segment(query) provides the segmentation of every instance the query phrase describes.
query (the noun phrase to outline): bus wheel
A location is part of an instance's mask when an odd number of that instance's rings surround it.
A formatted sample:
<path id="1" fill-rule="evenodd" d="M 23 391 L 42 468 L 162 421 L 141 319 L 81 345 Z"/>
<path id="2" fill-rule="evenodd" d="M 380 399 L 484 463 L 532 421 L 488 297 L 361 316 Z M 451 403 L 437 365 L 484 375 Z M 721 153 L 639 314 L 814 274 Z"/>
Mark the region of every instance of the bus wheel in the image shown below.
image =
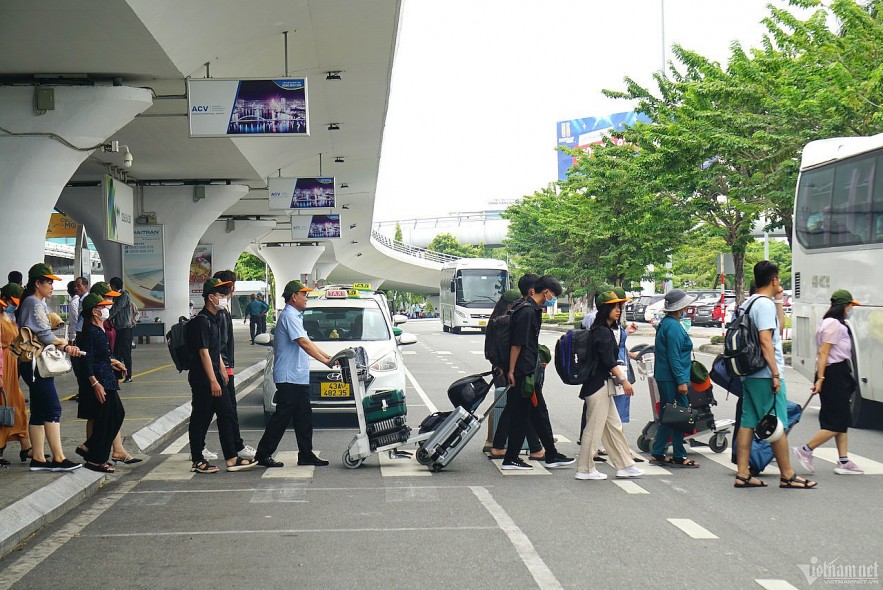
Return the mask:
<path id="1" fill-rule="evenodd" d="M 443 332 L 449 332 L 450 330 L 450 328 L 445 324 L 443 324 Z"/>
<path id="2" fill-rule="evenodd" d="M 459 327 L 451 327 L 451 332 L 454 334 L 460 334 L 461 332 L 461 328 Z"/>

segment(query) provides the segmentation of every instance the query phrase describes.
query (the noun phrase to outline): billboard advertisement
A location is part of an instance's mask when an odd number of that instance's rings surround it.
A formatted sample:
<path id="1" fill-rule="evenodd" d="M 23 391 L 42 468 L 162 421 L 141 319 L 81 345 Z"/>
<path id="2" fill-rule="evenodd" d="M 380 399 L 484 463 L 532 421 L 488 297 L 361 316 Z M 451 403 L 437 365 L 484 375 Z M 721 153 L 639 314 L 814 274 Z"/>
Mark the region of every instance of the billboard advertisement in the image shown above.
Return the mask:
<path id="1" fill-rule="evenodd" d="M 257 79 L 188 79 L 187 85 L 190 137 L 309 136 L 309 129 L 307 90 L 307 80 L 303 78 Z"/>
<path id="2" fill-rule="evenodd" d="M 164 230 L 162 225 L 136 225 L 133 230 L 134 244 L 123 246 L 123 274 L 124 288 L 128 291 L 136 306 L 143 310 L 161 310 L 165 308 L 164 282 Z M 86 256 L 89 251 L 83 251 Z"/>
<path id="3" fill-rule="evenodd" d="M 212 276 L 212 246 L 208 245 L 198 244 L 193 253 L 190 266 L 189 280 L 191 300 L 202 301 L 203 283 Z"/>
<path id="4" fill-rule="evenodd" d="M 107 240 L 129 245 L 134 245 L 134 198 L 133 189 L 125 183 L 106 174 L 102 181 L 103 200 L 105 208 L 105 236 Z"/>
<path id="5" fill-rule="evenodd" d="M 341 223 L 339 214 L 331 215 L 295 216 L 291 216 L 291 225 L 292 239 L 296 240 L 311 239 L 332 239 L 341 237 Z"/>
<path id="6" fill-rule="evenodd" d="M 299 177 L 297 178 L 268 178 L 269 206 L 270 210 L 304 209 L 317 208 L 333 208 L 335 204 L 335 177 Z"/>
<path id="7" fill-rule="evenodd" d="M 78 229 L 78 223 L 74 220 L 61 213 L 53 212 L 50 217 L 50 221 L 46 233 L 46 238 L 76 238 Z"/>
<path id="8" fill-rule="evenodd" d="M 592 145 L 599 145 L 611 132 L 620 131 L 638 122 L 652 122 L 642 113 L 628 111 L 601 117 L 592 117 L 575 119 L 557 122 L 557 147 L 578 148 L 586 148 Z M 567 171 L 573 164 L 573 158 L 562 151 L 558 151 L 558 179 L 562 181 L 566 179 Z"/>

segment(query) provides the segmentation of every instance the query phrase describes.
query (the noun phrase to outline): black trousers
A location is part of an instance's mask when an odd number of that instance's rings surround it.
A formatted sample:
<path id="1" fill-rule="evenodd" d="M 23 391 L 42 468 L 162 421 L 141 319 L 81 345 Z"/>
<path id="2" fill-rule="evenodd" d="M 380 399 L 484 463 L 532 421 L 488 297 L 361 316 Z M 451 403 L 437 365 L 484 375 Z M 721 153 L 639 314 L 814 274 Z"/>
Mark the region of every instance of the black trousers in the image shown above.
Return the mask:
<path id="1" fill-rule="evenodd" d="M 125 365 L 127 372 L 127 377 L 132 378 L 132 352 L 133 332 L 132 328 L 116 328 L 116 337 L 113 354 L 119 360 Z"/>
<path id="2" fill-rule="evenodd" d="M 261 314 L 260 319 L 260 326 L 259 333 L 262 334 L 267 332 L 267 318 L 266 314 Z"/>
<path id="3" fill-rule="evenodd" d="M 238 412 L 235 387 L 235 375 L 228 375 L 228 383 L 225 389 L 226 392 L 229 397 L 233 416 L 235 435 L 234 439 L 237 452 L 243 450 L 245 446 L 241 434 L 238 416 Z"/>
<path id="4" fill-rule="evenodd" d="M 261 320 L 260 316 L 254 315 L 250 315 L 249 317 L 250 339 L 253 344 L 256 335 L 262 333 L 260 329 L 261 327 Z"/>
<path id="5" fill-rule="evenodd" d="M 92 430 L 92 434 L 84 444 L 88 451 L 85 458 L 89 462 L 100 465 L 108 462 L 112 448 L 112 444 L 124 421 L 125 411 L 117 390 L 105 390 L 105 403 L 98 403 Z"/>
<path id="6" fill-rule="evenodd" d="M 526 435 L 528 424 L 532 424 L 537 435 L 542 443 L 546 453 L 550 457 L 558 453 L 555 446 L 548 411 L 541 388 L 536 391 L 538 405 L 534 407 L 531 398 L 522 396 L 521 391 L 525 377 L 521 376 L 516 378 L 515 386 L 510 390 L 511 395 L 507 398 L 507 408 L 510 412 L 509 416 L 509 437 L 507 442 L 505 460 L 515 460 L 524 443 Z"/>
<path id="7" fill-rule="evenodd" d="M 222 395 L 216 397 L 212 396 L 209 385 L 195 387 L 191 385 L 192 397 L 192 412 L 189 427 L 189 441 L 191 449 L 191 459 L 195 463 L 204 461 L 203 452 L 205 445 L 205 438 L 212 420 L 216 414 L 220 442 L 223 455 L 226 460 L 237 456 L 236 443 L 236 430 L 233 415 L 233 409 L 222 384 Z"/>
<path id="8" fill-rule="evenodd" d="M 506 405 L 499 417 L 498 421 L 495 425 L 495 430 L 493 440 L 493 448 L 500 449 L 506 448 L 507 440 L 510 430 L 510 424 L 511 412 L 509 398 L 512 395 L 521 395 L 512 388 L 507 393 Z M 538 452 L 543 447 L 532 424 L 529 421 L 526 426 L 526 437 L 528 444 L 529 452 L 534 453 Z"/>
<path id="9" fill-rule="evenodd" d="M 285 383 L 276 383 L 277 388 L 276 399 L 276 408 L 257 447 L 256 459 L 266 459 L 274 454 L 289 423 L 293 423 L 296 438 L 300 457 L 309 457 L 312 453 L 312 436 L 313 432 L 312 417 L 308 385 Z"/>

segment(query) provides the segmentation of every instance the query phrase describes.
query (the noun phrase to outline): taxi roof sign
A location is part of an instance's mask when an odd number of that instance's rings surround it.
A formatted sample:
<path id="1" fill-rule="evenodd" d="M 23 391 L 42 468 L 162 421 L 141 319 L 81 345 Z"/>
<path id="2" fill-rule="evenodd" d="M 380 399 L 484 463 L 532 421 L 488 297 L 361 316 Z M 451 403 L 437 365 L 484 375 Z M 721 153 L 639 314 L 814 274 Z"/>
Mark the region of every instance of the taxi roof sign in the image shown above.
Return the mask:
<path id="1" fill-rule="evenodd" d="M 353 289 L 356 290 L 373 290 L 372 286 L 368 283 L 354 283 L 353 285 Z"/>
<path id="2" fill-rule="evenodd" d="M 346 290 L 340 289 L 329 289 L 325 291 L 324 295 L 326 299 L 344 299 L 348 298 L 348 294 Z"/>

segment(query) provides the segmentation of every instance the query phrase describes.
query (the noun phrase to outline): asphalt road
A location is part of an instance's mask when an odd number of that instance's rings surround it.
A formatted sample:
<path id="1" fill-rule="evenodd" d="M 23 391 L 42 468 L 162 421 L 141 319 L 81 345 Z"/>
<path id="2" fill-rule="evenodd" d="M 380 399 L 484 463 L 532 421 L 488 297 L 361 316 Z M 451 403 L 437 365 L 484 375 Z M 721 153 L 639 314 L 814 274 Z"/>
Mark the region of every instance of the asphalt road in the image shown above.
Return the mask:
<path id="1" fill-rule="evenodd" d="M 648 588 L 819 588 L 850 575 L 880 584 L 881 536 L 880 488 L 883 478 L 883 432 L 850 431 L 850 446 L 855 461 L 869 472 L 864 476 L 834 475 L 833 452 L 817 457 L 817 490 L 778 490 L 774 463 L 764 477 L 769 489 L 735 490 L 728 451 L 718 456 L 703 448 L 691 449 L 701 469 L 652 469 L 640 480 L 615 481 L 612 467 L 600 467 L 612 478 L 605 481 L 576 481 L 573 468 L 504 475 L 481 451 L 484 436 L 477 436 L 446 470 L 435 474 L 411 461 L 372 456 L 357 470 L 344 469 L 339 458 L 355 430 L 346 419 L 318 419 L 314 447 L 333 464 L 324 468 L 293 467 L 296 445 L 292 431 L 285 434 L 278 458 L 288 463 L 284 469 L 198 475 L 188 472 L 186 436 L 157 453 L 143 468 L 125 474 L 0 562 L 0 587 L 105 588 L 277 588 Z M 418 343 L 405 348 L 407 365 L 414 381 L 408 389 L 409 424 L 416 426 L 433 408 L 450 409 L 445 390 L 457 377 L 486 370 L 480 334 L 443 334 L 437 321 L 410 321 L 405 328 L 418 335 Z M 553 426 L 564 454 L 575 455 L 581 406 L 576 387 L 564 386 L 550 369 L 545 387 Z M 256 446 L 264 424 L 258 388 L 239 403 L 245 441 Z M 639 380 L 626 435 L 632 446 L 651 413 L 647 383 Z M 794 444 L 803 443 L 817 429 L 817 411 L 811 405 L 790 437 Z M 808 383 L 789 369 L 786 376 L 792 400 L 805 403 Z M 734 416 L 735 400 L 718 394 L 717 418 Z M 543 332 L 541 342 L 553 346 L 558 334 Z M 208 439 L 212 449 L 219 449 L 214 427 Z M 649 342 L 649 336 L 635 336 L 629 344 Z"/>

